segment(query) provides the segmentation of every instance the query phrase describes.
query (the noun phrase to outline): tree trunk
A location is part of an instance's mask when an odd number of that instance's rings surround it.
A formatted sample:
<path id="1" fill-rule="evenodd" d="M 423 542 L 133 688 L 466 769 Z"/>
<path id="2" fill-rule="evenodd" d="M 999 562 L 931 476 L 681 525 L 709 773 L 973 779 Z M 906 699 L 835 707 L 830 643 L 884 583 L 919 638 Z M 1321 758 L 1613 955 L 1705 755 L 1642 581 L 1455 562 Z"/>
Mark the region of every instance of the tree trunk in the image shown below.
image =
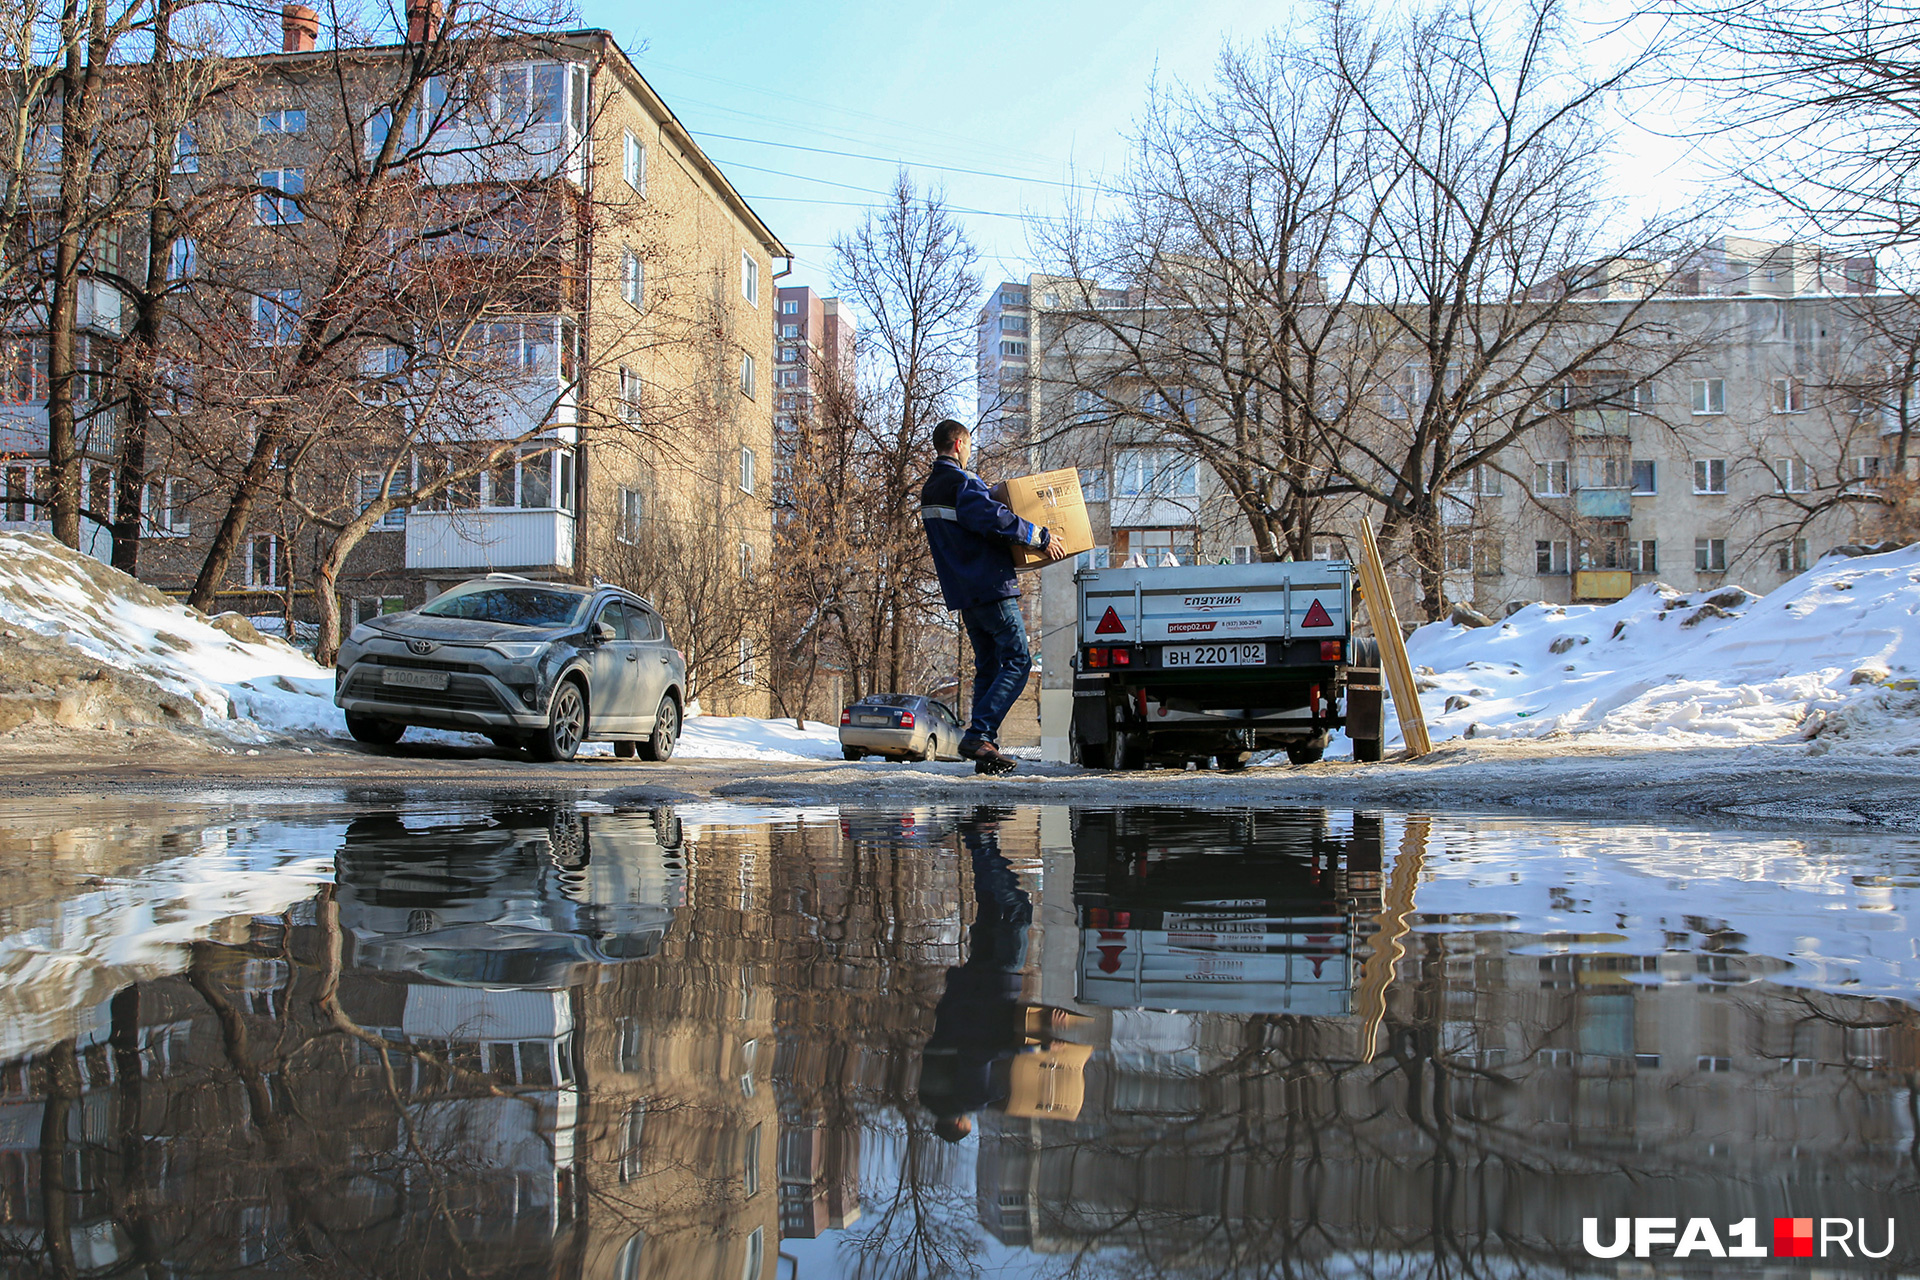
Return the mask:
<path id="1" fill-rule="evenodd" d="M 333 665 L 342 641 L 342 624 L 340 603 L 337 596 L 337 583 L 346 560 L 378 520 L 385 516 L 392 504 L 376 502 L 341 529 L 316 565 L 314 581 L 314 604 L 318 617 L 319 632 L 314 660 L 324 666 Z"/>
<path id="2" fill-rule="evenodd" d="M 72 1197 L 80 1188 L 67 1185 L 67 1155 L 72 1146 L 70 1133 L 73 1107 L 81 1092 L 74 1041 L 66 1039 L 47 1053 L 47 1092 L 41 1116 L 39 1165 L 43 1236 L 52 1274 L 65 1280 L 78 1274 L 72 1236 Z"/>
<path id="3" fill-rule="evenodd" d="M 193 588 L 186 601 L 189 606 L 206 613 L 213 613 L 218 590 L 225 579 L 232 559 L 245 533 L 260 493 L 270 477 L 273 460 L 283 435 L 277 423 L 270 422 L 261 426 L 256 439 L 255 447 L 207 552 Z"/>
<path id="4" fill-rule="evenodd" d="M 83 256 L 82 227 L 88 215 L 95 109 L 106 51 L 105 13 L 96 0 L 87 9 L 88 40 L 84 56 L 80 0 L 66 0 L 61 19 L 65 54 L 62 76 L 59 234 L 56 246 L 54 290 L 49 311 L 48 453 L 53 496 L 51 517 L 54 537 L 71 547 L 80 547 L 82 492 L 75 398 L 77 388 L 76 339 L 80 276 Z"/>

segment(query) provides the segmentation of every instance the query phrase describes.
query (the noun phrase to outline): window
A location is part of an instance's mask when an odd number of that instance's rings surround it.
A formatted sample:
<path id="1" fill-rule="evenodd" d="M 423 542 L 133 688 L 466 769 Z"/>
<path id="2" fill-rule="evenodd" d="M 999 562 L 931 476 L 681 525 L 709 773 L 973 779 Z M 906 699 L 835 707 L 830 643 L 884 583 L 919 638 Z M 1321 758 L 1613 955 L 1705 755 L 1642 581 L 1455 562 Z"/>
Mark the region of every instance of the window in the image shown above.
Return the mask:
<path id="1" fill-rule="evenodd" d="M 1412 369 L 1404 370 L 1388 385 L 1380 391 L 1381 414 L 1389 419 L 1404 420 L 1410 416 L 1412 406 L 1418 395 L 1418 377 Z"/>
<path id="2" fill-rule="evenodd" d="M 254 299 L 254 329 L 256 345 L 271 346 L 291 345 L 298 341 L 302 291 L 296 288 L 286 289 L 267 289 Z"/>
<path id="3" fill-rule="evenodd" d="M 1025 333 L 1027 329 L 1027 319 L 1021 316 L 1003 315 L 999 321 L 999 330 L 1004 333 Z"/>
<path id="4" fill-rule="evenodd" d="M 1855 457 L 1854 462 L 1854 470 L 1856 478 L 1864 480 L 1871 480 L 1879 478 L 1882 474 L 1882 457 L 1875 455 Z"/>
<path id="5" fill-rule="evenodd" d="M 784 315 L 797 315 L 799 311 L 799 302 L 795 299 L 785 299 L 780 302 L 780 313 Z M 790 329 L 797 331 L 797 326 L 791 326 Z M 792 331 L 786 336 L 793 336 Z"/>
<path id="6" fill-rule="evenodd" d="M 1000 291 L 999 302 L 1003 307 L 1012 306 L 1023 307 L 1027 305 L 1027 295 L 1024 290 L 1004 289 Z"/>
<path id="7" fill-rule="evenodd" d="M 1197 480 L 1194 460 L 1169 450 L 1127 449 L 1115 455 L 1118 491 L 1120 497 L 1184 497 L 1197 495 Z"/>
<path id="8" fill-rule="evenodd" d="M 743 252 L 741 256 L 741 287 L 743 297 L 751 304 L 757 307 L 759 302 L 759 264 L 749 253 Z"/>
<path id="9" fill-rule="evenodd" d="M 1082 467 L 1078 472 L 1083 501 L 1108 501 L 1107 482 L 1107 471 L 1103 468 L 1090 468 Z"/>
<path id="10" fill-rule="evenodd" d="M 1645 414 L 1652 412 L 1656 403 L 1656 389 L 1654 383 L 1639 383 L 1632 388 L 1630 399 L 1630 413 Z"/>
<path id="11" fill-rule="evenodd" d="M 144 488 L 142 505 L 145 519 L 144 535 L 152 537 L 180 537 L 190 534 L 190 518 L 186 503 L 187 488 L 185 480 L 175 477 L 156 478 Z M 13 515 L 10 508 L 7 518 L 13 520 L 25 519 L 24 514 Z M 8 488 L 10 493 L 16 489 L 10 472 Z"/>
<path id="12" fill-rule="evenodd" d="M 1631 490 L 1634 495 L 1652 495 L 1656 493 L 1656 463 L 1650 460 L 1633 460 L 1631 464 Z"/>
<path id="13" fill-rule="evenodd" d="M 1780 545 L 1777 549 L 1777 568 L 1781 574 L 1796 574 L 1807 570 L 1809 562 L 1809 540 L 1805 538 L 1796 538 Z"/>
<path id="14" fill-rule="evenodd" d="M 192 238 L 182 236 L 174 240 L 169 250 L 166 277 L 167 281 L 174 282 L 192 279 L 197 275 L 197 244 Z"/>
<path id="15" fill-rule="evenodd" d="M 1476 540 L 1473 550 L 1473 569 L 1476 576 L 1486 578 L 1498 578 L 1504 575 L 1504 555 L 1503 544 L 1497 536 L 1486 536 Z"/>
<path id="16" fill-rule="evenodd" d="M 294 108 L 269 112 L 258 117 L 258 134 L 266 135 L 300 134 L 306 132 L 307 126 L 306 113 L 304 109 Z"/>
<path id="17" fill-rule="evenodd" d="M 755 451 L 749 447 L 743 447 L 740 452 L 739 463 L 739 488 L 748 493 L 753 493 L 755 484 L 756 456 Z"/>
<path id="18" fill-rule="evenodd" d="M 1107 547 L 1096 547 L 1076 557 L 1075 570 L 1103 570 L 1111 567 L 1111 549 Z"/>
<path id="19" fill-rule="evenodd" d="M 795 363 L 798 359 L 798 347 L 784 346 L 779 349 L 777 360 L 783 363 Z"/>
<path id="20" fill-rule="evenodd" d="M 623 142 L 623 177 L 629 187 L 636 193 L 644 197 L 647 191 L 647 158 L 645 146 L 631 131 L 625 131 Z"/>
<path id="21" fill-rule="evenodd" d="M 742 1280 L 759 1280 L 764 1266 L 764 1228 L 756 1227 L 748 1237 L 742 1273 Z"/>
<path id="22" fill-rule="evenodd" d="M 751 1197 L 757 1194 L 760 1188 L 760 1160 L 762 1125 L 757 1123 L 747 1134 L 743 1146 L 743 1188 L 745 1196 Z"/>
<path id="23" fill-rule="evenodd" d="M 1724 494 L 1726 490 L 1726 459 L 1696 459 L 1694 463 L 1694 475 L 1693 492 L 1697 494 Z"/>
<path id="24" fill-rule="evenodd" d="M 1536 554 L 1536 573 L 1540 575 L 1563 575 L 1569 572 L 1569 542 L 1564 540 L 1537 540 L 1535 544 Z"/>
<path id="25" fill-rule="evenodd" d="M 498 96 L 501 119 L 511 122 L 538 125 L 562 123 L 565 104 L 563 96 L 564 70 L 559 63 L 539 63 L 498 70 Z"/>
<path id="26" fill-rule="evenodd" d="M 291 225 L 303 222 L 305 217 L 298 198 L 304 194 L 304 168 L 291 168 L 258 172 L 258 185 L 265 189 L 257 196 L 256 221 L 258 225 Z"/>
<path id="27" fill-rule="evenodd" d="M 742 581 L 751 583 L 754 576 L 754 554 L 752 544 L 745 542 L 741 542 L 738 547 L 738 573 Z"/>
<path id="28" fill-rule="evenodd" d="M 621 295 L 630 305 L 637 309 L 643 308 L 644 290 L 644 265 L 639 253 L 628 247 L 622 253 L 620 287 Z"/>
<path id="29" fill-rule="evenodd" d="M 177 131 L 174 141 L 172 172 L 176 174 L 192 174 L 199 172 L 199 156 L 196 139 L 190 129 L 183 128 Z"/>
<path id="30" fill-rule="evenodd" d="M 1017 357 L 1024 358 L 1027 353 L 1027 344 L 1023 341 L 1016 341 L 1008 340 L 999 343 L 999 353 L 1004 357 Z"/>
<path id="31" fill-rule="evenodd" d="M 638 541 L 645 516 L 645 504 L 643 492 L 638 489 L 622 487 L 619 491 L 619 510 L 616 536 L 622 542 L 633 543 Z"/>
<path id="32" fill-rule="evenodd" d="M 1777 414 L 1798 414 L 1806 411 L 1806 394 L 1804 382 L 1796 377 L 1775 378 L 1772 383 L 1772 411 Z"/>
<path id="33" fill-rule="evenodd" d="M 1471 492 L 1484 496 L 1501 496 L 1504 491 L 1504 474 L 1490 464 L 1483 464 L 1476 465 L 1471 471 L 1470 486 Z"/>
<path id="34" fill-rule="evenodd" d="M 742 685 L 752 685 L 756 680 L 755 665 L 755 651 L 754 642 L 749 638 L 742 637 L 739 642 L 739 672 L 736 681 Z"/>
<path id="35" fill-rule="evenodd" d="M 640 420 L 642 401 L 642 384 L 639 375 L 629 367 L 622 365 L 618 367 L 618 411 L 623 421 L 636 422 Z"/>
<path id="36" fill-rule="evenodd" d="M 786 339 L 795 339 L 799 337 L 800 331 L 800 325 L 790 323 L 782 326 L 781 338 Z"/>
<path id="37" fill-rule="evenodd" d="M 1536 496 L 1549 497 L 1567 496 L 1569 492 L 1569 462 L 1564 459 L 1534 463 L 1534 476 L 1533 491 Z"/>
<path id="38" fill-rule="evenodd" d="M 755 373 L 753 357 L 743 354 L 739 371 L 739 387 L 742 394 L 750 398 L 755 396 Z"/>
<path id="39" fill-rule="evenodd" d="M 1723 414 L 1725 410 L 1725 379 L 1715 378 L 1693 380 L 1693 405 L 1692 412 L 1697 415 Z"/>
<path id="40" fill-rule="evenodd" d="M 48 397 L 48 374 L 49 348 L 47 339 L 40 337 L 0 338 L 0 404 L 19 405 L 44 403 Z"/>
<path id="41" fill-rule="evenodd" d="M 257 534 L 249 539 L 248 553 L 245 564 L 245 586 L 258 588 L 277 588 L 280 584 L 280 544 L 277 534 Z"/>
<path id="42" fill-rule="evenodd" d="M 1650 574 L 1658 572 L 1657 551 L 1657 544 L 1655 539 L 1639 539 L 1630 541 L 1628 545 L 1629 568 L 1633 573 Z"/>
<path id="43" fill-rule="evenodd" d="M 630 1104 L 624 1118 L 621 1153 L 618 1174 L 620 1182 L 631 1182 L 639 1176 L 642 1170 L 643 1142 L 647 1108 L 646 1100 L 639 1100 Z"/>
<path id="44" fill-rule="evenodd" d="M 640 1266 L 642 1260 L 645 1240 L 644 1232 L 637 1231 L 624 1242 L 616 1258 L 611 1280 L 638 1280 L 641 1273 Z"/>
<path id="45" fill-rule="evenodd" d="M 357 478 L 359 505 L 363 511 L 380 497 L 381 472 L 363 472 Z M 403 529 L 405 525 L 406 511 L 404 507 L 396 506 L 381 517 L 372 527 L 376 529 Z M 407 488 L 405 477 L 396 471 L 388 483 L 388 495 L 396 497 L 406 492 Z"/>
<path id="46" fill-rule="evenodd" d="M 1697 538 L 1695 544 L 1695 556 L 1696 570 L 1700 572 L 1724 572 L 1726 567 L 1725 540 L 1721 538 Z"/>
<path id="47" fill-rule="evenodd" d="M 1811 488 L 1811 470 L 1806 460 L 1796 457 L 1776 459 L 1774 466 L 1777 493 L 1808 493 Z"/>

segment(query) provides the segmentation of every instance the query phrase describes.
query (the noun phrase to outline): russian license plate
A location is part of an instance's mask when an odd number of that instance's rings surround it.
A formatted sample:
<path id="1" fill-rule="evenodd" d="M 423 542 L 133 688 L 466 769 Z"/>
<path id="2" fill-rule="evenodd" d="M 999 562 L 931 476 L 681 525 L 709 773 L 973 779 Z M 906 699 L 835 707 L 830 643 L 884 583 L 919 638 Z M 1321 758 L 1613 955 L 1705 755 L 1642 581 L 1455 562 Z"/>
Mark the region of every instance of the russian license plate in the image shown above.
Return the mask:
<path id="1" fill-rule="evenodd" d="M 448 674 L 444 672 L 388 667 L 383 672 L 382 681 L 385 685 L 437 690 L 445 690 L 448 685 Z"/>
<path id="2" fill-rule="evenodd" d="M 1248 666 L 1267 665 L 1266 647 L 1264 642 L 1167 646 L 1162 651 L 1162 666 L 1167 668 L 1217 666 Z"/>
<path id="3" fill-rule="evenodd" d="M 890 717 L 880 716 L 863 715 L 855 717 L 855 723 L 861 726 L 878 727 L 890 727 L 893 722 Z"/>

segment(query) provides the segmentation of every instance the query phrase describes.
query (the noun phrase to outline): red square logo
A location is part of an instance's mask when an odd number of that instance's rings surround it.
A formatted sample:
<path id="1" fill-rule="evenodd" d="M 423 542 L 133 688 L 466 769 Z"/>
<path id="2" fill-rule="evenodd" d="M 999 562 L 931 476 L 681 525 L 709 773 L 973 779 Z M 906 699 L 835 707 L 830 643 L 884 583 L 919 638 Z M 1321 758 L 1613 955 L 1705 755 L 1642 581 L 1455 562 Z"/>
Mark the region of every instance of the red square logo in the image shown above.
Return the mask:
<path id="1" fill-rule="evenodd" d="M 1813 1257 L 1813 1218 L 1774 1218 L 1774 1257 Z"/>

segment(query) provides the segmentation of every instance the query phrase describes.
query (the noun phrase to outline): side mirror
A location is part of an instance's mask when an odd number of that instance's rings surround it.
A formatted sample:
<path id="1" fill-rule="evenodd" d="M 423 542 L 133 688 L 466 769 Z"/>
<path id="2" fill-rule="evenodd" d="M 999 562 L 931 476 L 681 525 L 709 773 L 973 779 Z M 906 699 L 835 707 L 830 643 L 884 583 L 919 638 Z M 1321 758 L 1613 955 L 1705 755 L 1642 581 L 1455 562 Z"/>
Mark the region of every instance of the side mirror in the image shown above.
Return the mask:
<path id="1" fill-rule="evenodd" d="M 611 624 L 604 621 L 595 623 L 591 630 L 591 634 L 597 642 L 602 643 L 613 641 L 616 637 L 615 631 Z"/>

